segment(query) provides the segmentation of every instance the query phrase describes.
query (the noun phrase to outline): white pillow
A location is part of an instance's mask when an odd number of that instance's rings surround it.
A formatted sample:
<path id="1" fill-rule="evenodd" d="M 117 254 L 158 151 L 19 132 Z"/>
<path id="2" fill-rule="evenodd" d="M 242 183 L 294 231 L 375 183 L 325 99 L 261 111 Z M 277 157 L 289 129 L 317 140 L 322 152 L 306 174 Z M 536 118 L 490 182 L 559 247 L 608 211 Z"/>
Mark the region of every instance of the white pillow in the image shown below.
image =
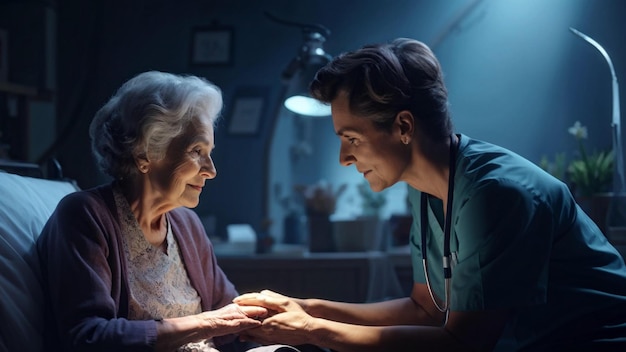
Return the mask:
<path id="1" fill-rule="evenodd" d="M 42 335 L 44 330 L 43 321 L 43 296 L 40 281 L 39 262 L 36 253 L 35 243 L 40 231 L 62 197 L 77 190 L 72 182 L 55 181 L 18 176 L 0 171 L 0 347 L 0 351 L 43 351 Z"/>

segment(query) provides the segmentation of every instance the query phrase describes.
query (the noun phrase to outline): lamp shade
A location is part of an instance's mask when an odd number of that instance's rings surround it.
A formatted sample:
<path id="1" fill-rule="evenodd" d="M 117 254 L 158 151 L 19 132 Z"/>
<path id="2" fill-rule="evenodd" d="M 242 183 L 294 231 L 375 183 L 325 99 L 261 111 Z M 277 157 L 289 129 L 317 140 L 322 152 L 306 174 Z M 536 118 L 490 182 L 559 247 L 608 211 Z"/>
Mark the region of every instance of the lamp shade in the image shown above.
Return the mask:
<path id="1" fill-rule="evenodd" d="M 284 105 L 288 110 L 300 115 L 315 117 L 330 116 L 331 114 L 330 106 L 319 101 L 311 97 L 309 93 L 309 86 L 317 71 L 323 65 L 319 64 L 309 64 L 304 68 L 299 70 L 294 78 L 292 79 L 291 86 L 284 101 Z"/>
<path id="2" fill-rule="evenodd" d="M 331 116 L 330 106 L 320 102 L 310 96 L 309 91 L 309 86 L 318 70 L 328 63 L 333 58 L 325 52 L 322 47 L 325 37 L 316 31 L 305 31 L 305 41 L 298 54 L 288 65 L 282 73 L 282 78 L 284 83 L 289 85 L 288 93 L 284 102 L 284 106 L 290 111 L 303 116 Z"/>
<path id="3" fill-rule="evenodd" d="M 294 95 L 285 99 L 284 104 L 287 109 L 297 114 L 305 116 L 317 117 L 330 116 L 331 112 L 330 106 L 328 104 L 324 104 L 309 96 L 299 95 Z"/>

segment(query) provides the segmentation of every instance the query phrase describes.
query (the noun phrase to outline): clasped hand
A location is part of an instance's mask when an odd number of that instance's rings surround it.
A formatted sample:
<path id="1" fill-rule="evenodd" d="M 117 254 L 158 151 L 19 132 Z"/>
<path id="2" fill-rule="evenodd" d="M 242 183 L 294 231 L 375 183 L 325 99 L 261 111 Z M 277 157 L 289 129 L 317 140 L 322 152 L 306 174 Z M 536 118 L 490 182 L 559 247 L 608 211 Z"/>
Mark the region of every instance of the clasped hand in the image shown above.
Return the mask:
<path id="1" fill-rule="evenodd" d="M 235 298 L 233 302 L 243 307 L 253 306 L 262 307 L 267 309 L 267 317 L 262 320 L 262 325 L 242 332 L 239 336 L 244 340 L 249 340 L 266 345 L 279 343 L 283 344 L 298 345 L 308 343 L 306 334 L 314 318 L 307 314 L 301 305 L 301 301 L 274 292 L 269 290 L 264 290 L 256 293 L 247 293 Z"/>
<path id="2" fill-rule="evenodd" d="M 205 330 L 209 335 L 204 338 L 238 333 L 247 329 L 257 327 L 261 325 L 260 320 L 267 316 L 268 310 L 260 306 L 242 306 L 232 303 L 219 309 L 210 311 L 203 312 L 198 316 L 204 323 L 203 325 L 208 326 Z"/>

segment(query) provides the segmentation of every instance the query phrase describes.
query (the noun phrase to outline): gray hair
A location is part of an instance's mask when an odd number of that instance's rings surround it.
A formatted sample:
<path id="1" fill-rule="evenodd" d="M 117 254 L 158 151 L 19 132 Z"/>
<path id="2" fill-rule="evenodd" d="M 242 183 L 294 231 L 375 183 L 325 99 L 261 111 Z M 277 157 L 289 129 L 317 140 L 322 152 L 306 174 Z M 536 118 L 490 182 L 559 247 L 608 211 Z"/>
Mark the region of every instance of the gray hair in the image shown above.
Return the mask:
<path id="1" fill-rule="evenodd" d="M 162 160 L 171 141 L 182 134 L 189 123 L 201 118 L 209 118 L 211 124 L 215 127 L 223 105 L 222 96 L 220 88 L 203 78 L 190 75 L 186 76 L 154 71 L 139 74 L 123 84 L 104 106 L 95 114 L 89 129 L 93 153 L 100 168 L 103 172 L 117 179 L 125 178 L 136 174 L 135 157 L 142 157 L 152 160 Z"/>

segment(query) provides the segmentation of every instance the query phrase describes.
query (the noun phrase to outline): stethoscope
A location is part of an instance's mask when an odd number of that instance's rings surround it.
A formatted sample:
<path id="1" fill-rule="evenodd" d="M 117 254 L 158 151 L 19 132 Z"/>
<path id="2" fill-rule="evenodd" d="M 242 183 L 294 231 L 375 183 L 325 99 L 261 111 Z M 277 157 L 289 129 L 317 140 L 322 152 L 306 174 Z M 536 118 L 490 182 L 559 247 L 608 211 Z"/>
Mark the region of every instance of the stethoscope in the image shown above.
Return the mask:
<path id="1" fill-rule="evenodd" d="M 422 260 L 426 283 L 431 298 L 435 306 L 440 312 L 445 313 L 445 317 L 444 326 L 447 321 L 450 308 L 452 265 L 452 255 L 450 247 L 451 237 L 451 228 L 452 210 L 454 187 L 454 180 L 456 165 L 456 150 L 457 144 L 452 134 L 450 137 L 450 150 L 448 190 L 446 212 L 444 219 L 443 265 L 444 279 L 444 288 L 445 292 L 444 305 L 440 306 L 435 297 L 431 286 L 428 272 L 427 255 L 427 247 L 428 219 L 428 201 L 429 195 L 423 191 L 421 194 L 421 212 L 420 216 L 421 222 L 421 244 Z"/>

